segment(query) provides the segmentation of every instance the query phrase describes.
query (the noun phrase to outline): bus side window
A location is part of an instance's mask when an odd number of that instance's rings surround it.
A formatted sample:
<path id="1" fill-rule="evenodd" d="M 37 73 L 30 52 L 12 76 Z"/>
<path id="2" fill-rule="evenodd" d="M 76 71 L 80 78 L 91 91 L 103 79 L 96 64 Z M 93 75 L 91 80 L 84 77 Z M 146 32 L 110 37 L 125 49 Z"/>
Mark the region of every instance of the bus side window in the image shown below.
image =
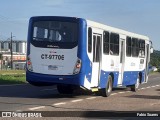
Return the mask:
<path id="1" fill-rule="evenodd" d="M 126 44 L 126 56 L 131 57 L 131 37 L 128 37 L 127 35 Z"/>
<path id="2" fill-rule="evenodd" d="M 134 57 L 138 57 L 139 53 L 139 40 L 136 38 L 132 38 L 132 56 Z"/>
<path id="3" fill-rule="evenodd" d="M 145 41 L 141 39 L 140 41 L 139 39 L 139 56 L 141 57 L 145 57 Z"/>
<path id="4" fill-rule="evenodd" d="M 88 52 L 91 53 L 92 49 L 92 28 L 90 26 L 88 29 Z"/>
<path id="5" fill-rule="evenodd" d="M 110 54 L 113 55 L 119 55 L 119 34 L 113 33 L 111 33 L 110 38 Z"/>
<path id="6" fill-rule="evenodd" d="M 108 55 L 109 53 L 109 32 L 105 31 L 104 30 L 103 37 L 103 53 Z"/>

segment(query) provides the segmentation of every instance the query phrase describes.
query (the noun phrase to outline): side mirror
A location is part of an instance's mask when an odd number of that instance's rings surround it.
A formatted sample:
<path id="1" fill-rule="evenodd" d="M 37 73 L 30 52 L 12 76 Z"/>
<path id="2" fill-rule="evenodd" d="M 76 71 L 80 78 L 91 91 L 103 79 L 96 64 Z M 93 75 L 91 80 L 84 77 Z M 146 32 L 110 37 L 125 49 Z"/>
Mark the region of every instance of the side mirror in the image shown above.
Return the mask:
<path id="1" fill-rule="evenodd" d="M 150 48 L 150 53 L 153 53 L 153 48 L 154 47 Z"/>
<path id="2" fill-rule="evenodd" d="M 153 53 L 154 50 L 153 49 L 152 41 L 150 41 L 150 53 Z"/>

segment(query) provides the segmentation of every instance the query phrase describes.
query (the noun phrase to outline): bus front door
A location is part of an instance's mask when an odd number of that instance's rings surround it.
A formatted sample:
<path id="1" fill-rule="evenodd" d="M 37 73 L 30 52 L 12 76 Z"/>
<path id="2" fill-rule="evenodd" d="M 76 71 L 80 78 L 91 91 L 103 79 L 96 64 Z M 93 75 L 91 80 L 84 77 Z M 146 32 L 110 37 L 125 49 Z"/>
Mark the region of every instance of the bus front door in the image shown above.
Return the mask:
<path id="1" fill-rule="evenodd" d="M 93 34 L 93 55 L 92 70 L 92 76 L 91 83 L 91 87 L 98 87 L 99 83 L 100 75 L 100 70 L 101 56 L 101 39 L 102 39 L 101 35 L 97 34 Z"/>
<path id="2" fill-rule="evenodd" d="M 145 72 L 145 77 L 144 82 L 146 83 L 148 80 L 149 68 L 148 69 L 149 65 L 149 48 L 150 50 L 149 45 L 148 43 L 146 46 L 146 59 Z"/>

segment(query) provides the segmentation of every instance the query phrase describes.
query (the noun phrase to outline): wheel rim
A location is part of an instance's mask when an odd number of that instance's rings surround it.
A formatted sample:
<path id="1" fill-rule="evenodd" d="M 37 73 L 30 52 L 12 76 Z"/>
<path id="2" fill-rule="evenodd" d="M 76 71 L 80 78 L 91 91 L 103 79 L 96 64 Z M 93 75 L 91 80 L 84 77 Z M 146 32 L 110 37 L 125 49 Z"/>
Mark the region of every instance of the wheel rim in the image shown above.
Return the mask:
<path id="1" fill-rule="evenodd" d="M 111 78 L 109 78 L 107 89 L 107 91 L 109 94 L 112 90 Z"/>

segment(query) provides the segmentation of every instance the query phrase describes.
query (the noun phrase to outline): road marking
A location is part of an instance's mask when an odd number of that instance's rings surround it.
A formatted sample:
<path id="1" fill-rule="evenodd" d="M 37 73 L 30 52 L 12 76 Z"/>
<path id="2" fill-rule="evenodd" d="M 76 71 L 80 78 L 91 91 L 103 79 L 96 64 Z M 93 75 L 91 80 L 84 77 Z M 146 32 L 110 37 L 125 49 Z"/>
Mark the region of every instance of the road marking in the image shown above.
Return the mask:
<path id="1" fill-rule="evenodd" d="M 151 88 L 151 86 L 147 86 L 149 87 L 145 87 L 147 88 Z"/>
<path id="2" fill-rule="evenodd" d="M 63 105 L 67 103 L 65 102 L 62 102 L 53 104 L 55 106 L 59 105 Z"/>
<path id="3" fill-rule="evenodd" d="M 150 86 L 143 88 L 138 89 L 138 90 L 142 90 L 150 88 L 156 87 L 160 86 L 160 85 L 156 85 L 154 86 Z"/>
<path id="4" fill-rule="evenodd" d="M 85 99 L 89 99 L 87 100 L 98 98 L 96 97 L 90 97 Z"/>
<path id="5" fill-rule="evenodd" d="M 79 99 L 75 100 L 70 101 L 72 102 L 79 102 L 84 100 L 82 99 Z"/>
<path id="6" fill-rule="evenodd" d="M 45 108 L 45 106 L 37 106 L 39 107 L 27 108 L 30 110 L 35 110 Z"/>
<path id="7" fill-rule="evenodd" d="M 141 88 L 137 90 L 143 90 L 147 88 Z"/>
<path id="8" fill-rule="evenodd" d="M 128 93 L 133 91 L 124 91 L 122 92 L 112 93 L 111 96 L 119 94 Z M 59 102 L 61 103 L 57 103 L 53 104 L 53 106 L 64 105 L 70 102 Z M 156 85 L 154 86 L 150 86 L 143 88 L 138 89 L 138 90 L 142 90 L 153 87 L 157 87 L 160 86 L 160 85 Z M 79 99 L 75 100 L 69 101 L 73 103 L 82 101 L 85 99 Z M 30 111 L 32 108 L 32 110 L 44 108 L 46 106 L 39 106 L 41 107 L 30 108 Z M 89 100 L 97 98 L 98 97 L 87 97 L 89 98 L 84 98 L 88 100 Z M 54 89 L 43 89 L 42 91 L 50 90 L 54 90 L 57 88 L 52 88 Z M 99 97 L 100 97 L 100 96 L 99 95 Z"/>
<path id="9" fill-rule="evenodd" d="M 156 79 L 160 78 L 160 77 L 156 77 L 154 78 L 151 79 Z"/>
<path id="10" fill-rule="evenodd" d="M 120 94 L 126 93 L 124 92 L 117 92 Z"/>
<path id="11" fill-rule="evenodd" d="M 110 95 L 115 95 L 119 93 L 113 93 Z"/>
<path id="12" fill-rule="evenodd" d="M 126 91 L 122 92 L 112 93 L 111 95 L 121 94 L 126 93 L 133 92 L 131 91 Z"/>
<path id="13" fill-rule="evenodd" d="M 17 110 L 14 112 L 24 112 L 21 110 Z"/>
<path id="14" fill-rule="evenodd" d="M 151 106 L 155 105 L 159 105 L 160 103 L 152 103 Z"/>
<path id="15" fill-rule="evenodd" d="M 133 92 L 131 91 L 126 91 L 126 93 Z"/>

